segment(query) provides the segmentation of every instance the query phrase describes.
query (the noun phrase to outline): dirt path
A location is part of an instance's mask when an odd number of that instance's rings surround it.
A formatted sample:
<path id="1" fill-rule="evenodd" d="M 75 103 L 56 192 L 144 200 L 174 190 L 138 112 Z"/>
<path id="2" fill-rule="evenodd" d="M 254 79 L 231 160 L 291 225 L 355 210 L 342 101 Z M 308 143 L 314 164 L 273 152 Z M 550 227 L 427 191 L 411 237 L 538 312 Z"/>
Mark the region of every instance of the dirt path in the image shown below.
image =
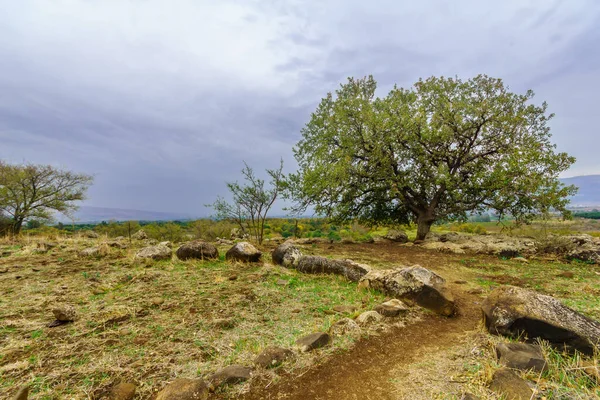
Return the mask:
<path id="1" fill-rule="evenodd" d="M 423 398 L 416 393 L 408 394 L 398 389 L 406 384 L 402 379 L 413 379 L 411 373 L 402 373 L 403 369 L 414 369 L 430 355 L 446 348 L 452 348 L 468 334 L 477 330 L 480 318 L 479 297 L 461 293 L 457 298 L 460 314 L 452 319 L 426 313 L 423 319 L 409 326 L 394 329 L 380 336 L 359 341 L 350 351 L 336 355 L 323 363 L 315 366 L 300 376 L 287 374 L 275 386 L 259 380 L 254 383 L 249 393 L 240 398 L 247 400 L 266 399 L 306 400 L 349 399 L 373 400 Z M 440 374 L 435 378 L 444 378 L 443 365 L 433 369 Z M 460 289 L 453 288 L 455 293 L 460 293 Z"/>

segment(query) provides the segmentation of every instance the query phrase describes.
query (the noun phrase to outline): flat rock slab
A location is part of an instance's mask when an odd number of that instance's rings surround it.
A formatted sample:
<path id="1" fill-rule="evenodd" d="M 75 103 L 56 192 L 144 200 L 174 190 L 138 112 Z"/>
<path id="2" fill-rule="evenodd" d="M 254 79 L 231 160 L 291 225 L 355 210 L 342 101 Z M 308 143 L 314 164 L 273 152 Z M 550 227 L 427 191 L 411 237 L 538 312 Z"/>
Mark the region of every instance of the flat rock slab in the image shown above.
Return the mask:
<path id="1" fill-rule="evenodd" d="M 281 365 L 284 361 L 289 360 L 294 358 L 294 354 L 291 350 L 279 347 L 268 347 L 259 354 L 253 362 L 258 366 L 264 368 L 272 368 Z"/>
<path id="2" fill-rule="evenodd" d="M 540 294 L 534 291 L 512 286 L 504 286 L 496 289 L 484 300 L 482 307 L 486 327 L 490 333 L 513 337 L 525 337 L 530 340 L 541 338 L 560 348 L 566 347 L 572 350 L 577 350 L 585 354 L 593 355 L 594 347 L 600 345 L 600 322 L 591 319 L 564 305 L 554 298 L 550 296 Z"/>
<path id="3" fill-rule="evenodd" d="M 500 363 L 510 368 L 522 370 L 533 370 L 537 372 L 542 372 L 547 368 L 547 364 L 540 346 L 531 344 L 521 343 L 501 343 L 496 346 L 496 352 Z"/>
<path id="4" fill-rule="evenodd" d="M 251 244 L 247 242 L 239 242 L 226 252 L 226 259 L 231 261 L 252 262 L 259 262 L 262 254 L 258 249 Z"/>
<path id="5" fill-rule="evenodd" d="M 213 390 L 221 386 L 241 383 L 251 378 L 253 372 L 252 368 L 239 365 L 231 365 L 218 371 L 209 377 L 208 380 L 210 384 L 210 388 Z"/>
<path id="6" fill-rule="evenodd" d="M 131 400 L 134 398 L 136 390 L 136 385 L 132 383 L 125 382 L 121 382 L 112 388 L 108 397 L 109 400 Z"/>
<path id="7" fill-rule="evenodd" d="M 374 309 L 376 311 L 380 314 L 386 317 L 397 317 L 402 314 L 406 313 L 408 311 L 408 307 L 401 301 L 397 299 L 393 299 L 376 306 Z"/>
<path id="8" fill-rule="evenodd" d="M 317 332 L 302 337 L 295 342 L 300 348 L 302 352 L 306 352 L 321 348 L 327 345 L 331 342 L 331 338 L 329 334 L 324 332 Z"/>
<path id="9" fill-rule="evenodd" d="M 161 391 L 157 395 L 156 400 L 204 400 L 208 399 L 209 395 L 208 385 L 201 379 L 190 379 L 180 378 L 170 383 Z"/>
<path id="10" fill-rule="evenodd" d="M 368 311 L 361 313 L 356 319 L 356 321 L 359 325 L 364 326 L 378 322 L 382 320 L 383 316 L 376 311 Z"/>
<path id="11" fill-rule="evenodd" d="M 422 307 L 429 309 L 443 316 L 452 316 L 456 311 L 455 300 L 447 287 L 444 279 L 431 271 L 419 266 L 399 268 L 385 270 L 375 270 L 370 272 L 361 278 L 359 284 L 360 288 L 379 290 L 392 297 L 400 299 L 407 299 L 415 302 Z"/>
<path id="12" fill-rule="evenodd" d="M 490 384 L 490 389 L 500 395 L 503 395 L 506 400 L 530 400 L 533 392 L 525 380 L 524 380 L 511 370 L 507 368 L 503 368 L 496 371 L 493 376 L 492 380 Z"/>

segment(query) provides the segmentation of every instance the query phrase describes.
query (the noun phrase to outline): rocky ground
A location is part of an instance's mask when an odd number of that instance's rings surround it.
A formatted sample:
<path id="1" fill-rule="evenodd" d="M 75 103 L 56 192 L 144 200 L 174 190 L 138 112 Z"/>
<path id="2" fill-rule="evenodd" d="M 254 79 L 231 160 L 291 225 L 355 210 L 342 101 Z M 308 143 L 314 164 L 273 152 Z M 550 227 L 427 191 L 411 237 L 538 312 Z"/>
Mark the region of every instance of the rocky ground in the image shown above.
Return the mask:
<path id="1" fill-rule="evenodd" d="M 256 249 L 219 243 L 217 256 L 210 246 L 190 245 L 183 251 L 167 242 L 140 252 L 149 242 L 142 237 L 132 243 L 91 237 L 76 239 L 35 239 L 0 245 L 0 398 L 12 398 L 20 386 L 29 385 L 29 399 L 132 398 L 116 396 L 115 388 L 141 399 L 166 398 L 165 390 L 203 383 L 197 390 L 213 398 L 415 399 L 460 398 L 467 392 L 484 399 L 498 399 L 501 364 L 496 357 L 496 345 L 509 339 L 489 334 L 481 322 L 481 306 L 490 291 L 507 283 L 554 296 L 573 309 L 599 321 L 600 269 L 589 261 L 566 261 L 565 256 L 583 246 L 587 251 L 597 243 L 585 241 L 557 256 L 530 250 L 524 243 L 515 253 L 501 252 L 516 245 L 485 239 L 491 244 L 476 250 L 464 245 L 467 241 L 483 243 L 478 239 L 437 237 L 416 246 L 388 240 L 369 244 L 304 243 L 298 246 L 302 254 L 320 256 L 327 260 L 348 259 L 377 271 L 418 264 L 444 278 L 458 310 L 453 317 L 441 316 L 409 299 L 398 310 L 389 293 L 359 288 L 353 275 L 311 274 L 312 262 L 304 272 L 271 263 L 270 252 L 275 245 L 264 247 L 262 258 L 256 263 Z M 593 398 L 600 395 L 595 379 L 584 370 L 595 357 L 566 356 L 542 345 L 549 367 L 544 373 L 517 372 L 536 398 Z M 462 251 L 447 250 L 429 243 L 455 243 Z M 348 272 L 347 262 L 335 266 Z M 351 265 L 353 274 L 361 269 Z"/>

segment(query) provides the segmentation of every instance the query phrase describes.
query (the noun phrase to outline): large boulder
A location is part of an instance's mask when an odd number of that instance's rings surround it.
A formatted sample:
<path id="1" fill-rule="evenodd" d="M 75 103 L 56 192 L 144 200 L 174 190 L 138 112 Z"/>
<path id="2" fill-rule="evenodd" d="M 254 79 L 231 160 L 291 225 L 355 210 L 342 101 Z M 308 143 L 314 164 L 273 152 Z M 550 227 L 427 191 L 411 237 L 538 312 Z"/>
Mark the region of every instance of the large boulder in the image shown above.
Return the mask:
<path id="1" fill-rule="evenodd" d="M 204 241 L 200 240 L 196 240 L 183 244 L 176 252 L 177 257 L 182 260 L 194 259 L 198 259 L 202 260 L 207 259 L 215 259 L 219 257 L 219 253 L 217 248 L 213 245 Z"/>
<path id="2" fill-rule="evenodd" d="M 82 235 L 83 236 L 87 238 L 94 239 L 99 238 L 100 236 L 98 233 L 92 230 L 87 230 L 83 232 Z"/>
<path id="3" fill-rule="evenodd" d="M 404 268 L 398 268 L 387 270 L 373 270 L 361 278 L 359 283 L 359 287 L 381 291 L 395 298 L 410 300 L 425 308 L 432 310 L 437 313 L 446 316 L 450 316 L 454 314 L 456 310 L 454 299 L 446 285 L 444 279 L 431 271 L 419 266 L 415 266 Z"/>
<path id="4" fill-rule="evenodd" d="M 172 251 L 169 247 L 161 245 L 154 246 L 150 246 L 143 248 L 136 254 L 135 258 L 138 259 L 167 260 L 170 260 L 172 256 Z"/>
<path id="5" fill-rule="evenodd" d="M 490 333 L 513 337 L 525 336 L 530 340 L 541 338 L 561 348 L 566 347 L 587 354 L 592 354 L 595 346 L 600 345 L 600 323 L 589 318 L 564 305 L 554 298 L 550 296 L 540 294 L 534 291 L 512 286 L 503 286 L 494 290 L 483 303 L 482 307 L 486 327 Z"/>
<path id="6" fill-rule="evenodd" d="M 298 259 L 296 267 L 299 272 L 316 274 L 320 273 L 341 275 L 354 282 L 358 282 L 362 277 L 369 273 L 372 269 L 367 265 L 357 263 L 351 260 L 344 260 L 330 259 L 318 256 L 303 256 Z"/>
<path id="7" fill-rule="evenodd" d="M 403 231 L 398 230 L 390 229 L 386 235 L 383 237 L 386 239 L 394 242 L 403 243 L 407 243 L 409 240 L 407 234 Z"/>
<path id="8" fill-rule="evenodd" d="M 201 379 L 191 379 L 179 378 L 169 384 L 161 391 L 157 395 L 156 400 L 204 400 L 208 399 L 209 395 L 208 385 Z"/>
<path id="9" fill-rule="evenodd" d="M 295 246 L 293 242 L 288 241 L 278 246 L 272 253 L 272 260 L 274 264 L 278 265 L 282 265 L 286 267 L 294 267 L 297 265 L 298 261 L 302 255 L 301 251 Z"/>
<path id="10" fill-rule="evenodd" d="M 236 244 L 226 252 L 226 258 L 227 260 L 247 262 L 258 262 L 262 254 L 258 249 L 251 244 L 247 242 L 240 242 Z"/>

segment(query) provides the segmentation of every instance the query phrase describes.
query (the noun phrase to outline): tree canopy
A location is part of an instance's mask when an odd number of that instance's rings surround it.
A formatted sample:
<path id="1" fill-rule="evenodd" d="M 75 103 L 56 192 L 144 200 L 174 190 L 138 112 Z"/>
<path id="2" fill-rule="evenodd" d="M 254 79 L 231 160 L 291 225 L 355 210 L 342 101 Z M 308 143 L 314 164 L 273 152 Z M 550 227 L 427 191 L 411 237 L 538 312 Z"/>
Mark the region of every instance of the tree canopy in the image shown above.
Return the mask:
<path id="1" fill-rule="evenodd" d="M 5 214 L 12 220 L 11 233 L 19 234 L 24 222 L 30 220 L 51 220 L 55 211 L 68 215 L 77 209 L 77 201 L 84 200 L 87 189 L 93 180 L 91 176 L 58 169 L 49 165 L 36 165 L 32 164 L 18 165 L 12 165 L 0 161 L 0 214 Z"/>
<path id="2" fill-rule="evenodd" d="M 547 104 L 532 105 L 533 91 L 522 94 L 511 93 L 500 79 L 480 75 L 467 81 L 456 78 L 433 77 L 419 81 L 407 90 L 396 86 L 384 98 L 375 97 L 376 83 L 372 76 L 360 79 L 351 78 L 333 94 L 329 93 L 321 102 L 302 131 L 302 140 L 293 148 L 300 170 L 289 177 L 290 193 L 297 200 L 296 211 L 312 205 L 317 213 L 342 220 L 355 218 L 372 223 L 418 223 L 417 239 L 424 239 L 434 221 L 466 218 L 467 214 L 493 209 L 502 217 L 509 214 L 519 221 L 527 221 L 534 215 L 556 210 L 566 213 L 567 197 L 575 192 L 575 187 L 561 185 L 558 174 L 568 168 L 576 160 L 567 154 L 558 152 L 551 140 L 549 122 L 553 115 L 547 112 Z"/>

